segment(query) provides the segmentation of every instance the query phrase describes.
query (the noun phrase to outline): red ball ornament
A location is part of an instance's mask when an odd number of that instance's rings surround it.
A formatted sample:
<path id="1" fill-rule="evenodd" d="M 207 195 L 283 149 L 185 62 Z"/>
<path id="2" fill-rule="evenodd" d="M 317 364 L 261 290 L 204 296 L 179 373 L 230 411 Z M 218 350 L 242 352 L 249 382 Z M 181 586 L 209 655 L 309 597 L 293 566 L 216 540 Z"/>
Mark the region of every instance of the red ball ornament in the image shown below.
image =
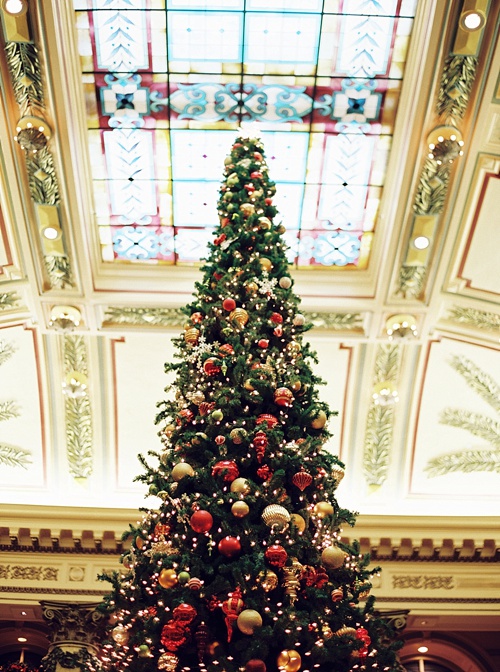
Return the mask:
<path id="1" fill-rule="evenodd" d="M 269 340 L 265 339 L 260 339 L 258 342 L 259 347 L 263 349 L 266 349 L 269 345 Z"/>
<path id="2" fill-rule="evenodd" d="M 287 407 L 291 405 L 294 399 L 293 394 L 288 388 L 282 387 L 275 390 L 274 395 L 274 400 L 276 404 L 280 406 Z"/>
<path id="3" fill-rule="evenodd" d="M 221 368 L 218 364 L 216 358 L 207 358 L 203 364 L 203 369 L 206 375 L 210 376 L 214 376 L 218 374 L 221 370 Z"/>
<path id="4" fill-rule="evenodd" d="M 274 416 L 270 414 L 262 414 L 257 417 L 256 422 L 257 425 L 266 423 L 268 428 L 271 429 L 277 425 L 278 423 L 278 419 Z"/>
<path id="5" fill-rule="evenodd" d="M 271 546 L 265 551 L 264 555 L 269 564 L 278 567 L 283 567 L 286 563 L 288 556 L 287 551 L 280 545 L 276 544 Z"/>
<path id="6" fill-rule="evenodd" d="M 251 193 L 256 190 L 255 189 L 254 185 L 249 183 L 244 185 L 244 189 L 248 191 L 247 192 Z"/>
<path id="7" fill-rule="evenodd" d="M 229 460 L 223 460 L 216 463 L 212 468 L 212 476 L 215 477 L 222 475 L 223 480 L 226 482 L 231 482 L 236 479 L 239 475 L 239 470 L 237 465 L 235 461 Z"/>
<path id="8" fill-rule="evenodd" d="M 185 603 L 182 603 L 173 609 L 173 620 L 188 626 L 197 616 L 197 612 L 196 608 L 189 604 Z"/>
<path id="9" fill-rule="evenodd" d="M 259 152 L 254 152 L 253 156 L 256 161 L 262 161 L 263 159 L 263 155 Z"/>
<path id="10" fill-rule="evenodd" d="M 283 318 L 281 314 L 275 312 L 271 314 L 270 320 L 275 324 L 280 324 L 283 322 Z"/>
<path id="11" fill-rule="evenodd" d="M 236 303 L 234 299 L 230 298 L 226 298 L 222 303 L 223 307 L 226 311 L 230 312 L 236 308 Z"/>
<path id="12" fill-rule="evenodd" d="M 273 332 L 275 336 L 280 337 L 283 335 L 283 329 L 281 325 L 280 325 L 276 327 Z"/>
<path id="13" fill-rule="evenodd" d="M 263 176 L 261 172 L 259 171 L 252 171 L 254 172 L 250 173 L 250 178 L 255 179 L 261 179 Z"/>
<path id="14" fill-rule="evenodd" d="M 240 143 L 234 143 L 232 148 L 234 149 L 241 148 L 243 145 Z"/>
<path id="15" fill-rule="evenodd" d="M 203 585 L 201 580 L 196 577 L 195 577 L 188 579 L 187 586 L 190 590 L 197 591 L 201 590 L 202 585 Z"/>
<path id="16" fill-rule="evenodd" d="M 196 312 L 191 315 L 191 321 L 195 324 L 199 324 L 203 321 L 203 317 L 202 313 L 198 312 Z"/>
<path id="17" fill-rule="evenodd" d="M 193 530 L 198 533 L 206 533 L 212 528 L 213 524 L 213 518 L 209 511 L 203 510 L 198 510 L 193 513 L 190 519 L 190 525 Z"/>
<path id="18" fill-rule="evenodd" d="M 265 197 L 265 204 L 267 205 L 271 205 L 272 203 L 272 198 L 267 197 L 266 199 Z"/>
<path id="19" fill-rule="evenodd" d="M 231 558 L 236 556 L 240 553 L 241 549 L 241 542 L 235 537 L 227 536 L 219 541 L 218 548 L 219 552 L 226 557 Z"/>
<path id="20" fill-rule="evenodd" d="M 258 477 L 262 479 L 263 481 L 267 481 L 271 479 L 273 472 L 270 468 L 269 465 L 266 464 L 258 468 L 256 474 L 257 472 Z"/>
<path id="21" fill-rule="evenodd" d="M 222 279 L 223 275 L 222 273 L 214 272 L 213 275 L 214 279 L 218 280 Z"/>
<path id="22" fill-rule="evenodd" d="M 223 445 L 225 443 L 226 439 L 224 436 L 220 435 L 219 435 L 215 437 L 215 443 L 219 446 Z"/>
<path id="23" fill-rule="evenodd" d="M 234 353 L 234 349 L 232 345 L 228 344 L 222 344 L 219 349 L 219 353 L 221 357 L 224 357 L 228 355 L 233 355 Z"/>
<path id="24" fill-rule="evenodd" d="M 263 660 L 257 659 L 251 659 L 246 663 L 245 668 L 245 672 L 266 672 L 267 668 L 266 669 L 266 665 Z"/>

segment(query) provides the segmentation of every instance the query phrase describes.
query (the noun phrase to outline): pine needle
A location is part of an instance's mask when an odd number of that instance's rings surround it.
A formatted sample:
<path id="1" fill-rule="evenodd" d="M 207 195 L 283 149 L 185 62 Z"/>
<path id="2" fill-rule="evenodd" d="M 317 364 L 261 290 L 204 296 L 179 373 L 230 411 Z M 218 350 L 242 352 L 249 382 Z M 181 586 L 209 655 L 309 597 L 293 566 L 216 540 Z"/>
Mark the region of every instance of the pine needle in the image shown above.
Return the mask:
<path id="1" fill-rule="evenodd" d="M 451 360 L 451 365 L 465 380 L 470 388 L 477 392 L 495 411 L 500 412 L 500 386 L 486 373 L 470 360 L 463 356 L 453 356 Z"/>
<path id="2" fill-rule="evenodd" d="M 12 467 L 22 467 L 26 469 L 28 464 L 31 462 L 29 451 L 9 444 L 0 444 L 0 465 Z"/>
<path id="3" fill-rule="evenodd" d="M 458 452 L 446 454 L 432 459 L 428 461 L 425 471 L 432 477 L 448 474 L 454 472 L 461 472 L 468 473 L 480 471 L 495 472 L 500 472 L 500 454 L 493 451 L 485 450 L 466 450 Z"/>
<path id="4" fill-rule="evenodd" d="M 500 450 L 500 423 L 486 416 L 480 414 L 458 409 L 447 408 L 443 410 L 440 420 L 441 423 L 467 430 L 472 434 L 485 440 L 495 448 Z"/>

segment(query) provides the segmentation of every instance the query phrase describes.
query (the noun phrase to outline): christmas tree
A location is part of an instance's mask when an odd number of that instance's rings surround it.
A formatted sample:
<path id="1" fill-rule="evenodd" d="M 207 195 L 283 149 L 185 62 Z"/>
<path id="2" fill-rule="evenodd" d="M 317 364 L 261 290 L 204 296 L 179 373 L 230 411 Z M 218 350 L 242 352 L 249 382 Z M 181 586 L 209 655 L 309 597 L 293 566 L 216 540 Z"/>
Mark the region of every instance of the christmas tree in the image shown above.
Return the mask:
<path id="1" fill-rule="evenodd" d="M 261 140 L 239 137 L 227 157 L 218 206 L 220 223 L 192 303 L 186 307 L 187 323 L 182 337 L 175 340 L 180 361 L 165 367 L 175 373 L 175 399 L 161 402 L 158 416 L 163 452 L 150 453 L 156 466 L 140 456 L 145 471 L 139 478 L 159 500 L 158 509 L 145 511 L 142 522 L 125 533 L 132 543 L 122 557 L 123 572 L 103 576 L 114 587 L 102 606 L 109 614 L 109 639 L 104 647 L 104 664 L 110 669 L 230 672 L 397 670 L 396 646 L 389 643 L 388 626 L 374 614 L 373 597 L 368 597 L 374 570 L 368 570 L 369 557 L 361 555 L 358 542 L 348 546 L 341 542 L 341 526 L 354 524 L 356 515 L 339 507 L 334 494 L 345 472 L 337 457 L 326 451 L 328 406 L 318 399 L 319 381 L 309 363 L 316 357 L 302 337 L 307 327 L 295 294 L 273 199 L 276 187 L 269 177 Z"/>

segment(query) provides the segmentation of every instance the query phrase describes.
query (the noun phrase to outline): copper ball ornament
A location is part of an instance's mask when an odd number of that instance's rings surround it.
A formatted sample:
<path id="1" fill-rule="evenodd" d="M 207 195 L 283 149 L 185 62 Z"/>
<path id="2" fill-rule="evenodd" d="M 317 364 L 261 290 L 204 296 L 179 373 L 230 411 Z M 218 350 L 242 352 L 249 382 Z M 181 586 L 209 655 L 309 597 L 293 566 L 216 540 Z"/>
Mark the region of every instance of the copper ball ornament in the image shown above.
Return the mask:
<path id="1" fill-rule="evenodd" d="M 290 513 L 282 506 L 273 504 L 265 507 L 261 517 L 265 524 L 271 527 L 275 527 L 282 529 L 290 522 Z"/>
<path id="2" fill-rule="evenodd" d="M 231 558 L 235 557 L 240 554 L 241 548 L 241 544 L 239 540 L 235 537 L 227 536 L 219 541 L 218 548 L 219 552 L 226 557 Z"/>
<path id="3" fill-rule="evenodd" d="M 343 565 L 346 558 L 347 554 L 338 547 L 336 546 L 331 546 L 324 549 L 321 554 L 321 560 L 324 566 L 330 569 L 338 569 Z"/>
<path id="4" fill-rule="evenodd" d="M 255 610 L 251 609 L 245 609 L 238 615 L 237 622 L 237 626 L 240 631 L 245 634 L 249 635 L 253 635 L 255 631 L 261 627 L 263 622 L 260 613 Z"/>
<path id="5" fill-rule="evenodd" d="M 181 481 L 184 477 L 189 476 L 194 476 L 194 471 L 193 467 L 189 464 L 185 462 L 178 462 L 173 468 L 171 474 L 173 479 L 177 482 Z"/>
<path id="6" fill-rule="evenodd" d="M 250 509 L 247 503 L 242 500 L 240 500 L 232 504 L 231 511 L 232 515 L 238 518 L 244 518 L 249 513 Z"/>
<path id="7" fill-rule="evenodd" d="M 298 672 L 301 667 L 301 657 L 299 653 L 295 650 L 283 650 L 277 657 L 277 661 L 278 669 L 287 672 Z"/>
<path id="8" fill-rule="evenodd" d="M 178 582 L 178 578 L 175 569 L 161 569 L 158 579 L 158 582 L 163 588 L 168 589 L 174 587 Z"/>

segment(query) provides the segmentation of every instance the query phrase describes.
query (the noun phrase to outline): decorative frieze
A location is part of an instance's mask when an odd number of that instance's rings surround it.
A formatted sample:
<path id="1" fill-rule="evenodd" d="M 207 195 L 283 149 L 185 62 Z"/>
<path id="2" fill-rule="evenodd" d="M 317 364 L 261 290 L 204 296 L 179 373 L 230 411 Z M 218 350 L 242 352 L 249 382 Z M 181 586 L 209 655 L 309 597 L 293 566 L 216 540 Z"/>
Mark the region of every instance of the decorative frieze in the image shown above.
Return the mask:
<path id="1" fill-rule="evenodd" d="M 453 576 L 429 575 L 392 575 L 392 587 L 396 589 L 432 590 L 438 590 L 440 589 L 451 590 L 455 588 Z"/>
<path id="2" fill-rule="evenodd" d="M 58 581 L 58 575 L 59 571 L 57 568 L 49 566 L 19 565 L 8 565 L 0 564 L 0 579 L 8 579 L 26 581 Z"/>
<path id="3" fill-rule="evenodd" d="M 470 307 L 453 306 L 448 312 L 448 319 L 458 324 L 462 324 L 483 330 L 500 331 L 500 315 L 496 313 L 480 310 Z"/>

